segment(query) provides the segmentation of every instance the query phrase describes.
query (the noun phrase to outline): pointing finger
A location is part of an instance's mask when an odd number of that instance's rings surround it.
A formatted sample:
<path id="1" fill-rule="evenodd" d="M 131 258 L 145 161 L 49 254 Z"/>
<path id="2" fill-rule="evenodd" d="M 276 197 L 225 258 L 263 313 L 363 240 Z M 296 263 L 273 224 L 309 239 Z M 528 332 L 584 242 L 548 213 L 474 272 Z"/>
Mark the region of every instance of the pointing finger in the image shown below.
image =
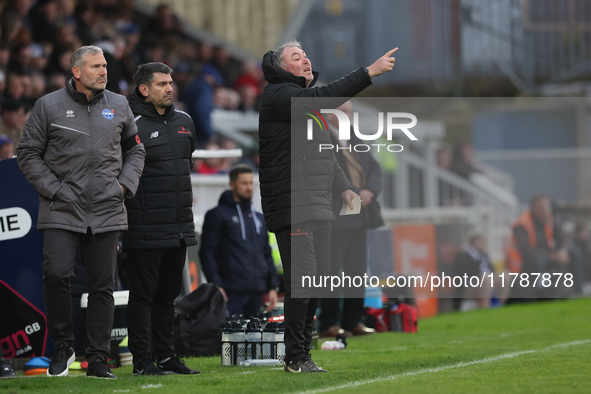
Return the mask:
<path id="1" fill-rule="evenodd" d="M 398 51 L 398 47 L 395 48 L 391 50 L 386 53 L 386 56 L 390 57 L 391 55 L 397 51 Z"/>

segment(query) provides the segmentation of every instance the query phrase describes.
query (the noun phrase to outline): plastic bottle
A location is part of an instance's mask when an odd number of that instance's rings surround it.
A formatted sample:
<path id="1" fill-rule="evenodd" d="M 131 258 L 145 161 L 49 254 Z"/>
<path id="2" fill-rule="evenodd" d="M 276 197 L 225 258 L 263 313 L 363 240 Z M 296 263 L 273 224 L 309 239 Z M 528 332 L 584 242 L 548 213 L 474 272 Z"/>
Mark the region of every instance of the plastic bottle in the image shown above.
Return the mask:
<path id="1" fill-rule="evenodd" d="M 255 318 L 251 318 L 249 322 L 247 323 L 246 328 L 245 338 L 246 342 L 246 358 L 256 360 L 261 358 L 261 354 L 262 336 L 261 327 L 259 321 Z"/>
<path id="2" fill-rule="evenodd" d="M 274 359 L 264 359 L 262 360 L 258 359 L 252 360 L 254 359 L 248 359 L 243 362 L 240 363 L 240 366 L 247 366 L 245 367 L 252 366 L 280 366 L 281 364 L 280 360 Z"/>
<path id="3" fill-rule="evenodd" d="M 347 345 L 345 336 L 339 335 L 338 335 L 334 341 L 327 341 L 322 344 L 321 349 L 322 350 L 341 350 L 345 349 Z"/>
<path id="4" fill-rule="evenodd" d="M 262 348 L 261 352 L 262 356 L 262 359 L 276 359 L 276 351 L 277 343 L 276 336 L 277 324 L 274 322 L 268 322 L 265 326 L 262 333 Z"/>
<path id="5" fill-rule="evenodd" d="M 232 324 L 227 321 L 222 323 L 221 330 L 222 328 L 222 335 L 221 340 L 222 344 L 221 357 L 221 361 L 222 365 L 232 365 L 233 356 L 232 341 Z"/>
<path id="6" fill-rule="evenodd" d="M 246 360 L 246 353 L 245 332 L 243 326 L 238 322 L 232 322 L 232 327 L 231 342 L 233 348 L 232 365 L 238 365 L 242 362 Z"/>

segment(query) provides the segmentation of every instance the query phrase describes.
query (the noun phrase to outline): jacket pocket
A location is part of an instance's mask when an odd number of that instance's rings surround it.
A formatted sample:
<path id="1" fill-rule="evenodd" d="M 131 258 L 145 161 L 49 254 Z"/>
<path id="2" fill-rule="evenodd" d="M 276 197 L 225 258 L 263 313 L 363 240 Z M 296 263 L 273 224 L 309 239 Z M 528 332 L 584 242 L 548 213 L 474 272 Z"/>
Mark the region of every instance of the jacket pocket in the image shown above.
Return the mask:
<path id="1" fill-rule="evenodd" d="M 62 181 L 61 187 L 56 194 L 53 199 L 50 203 L 50 209 L 51 211 L 59 209 L 60 207 L 71 206 L 75 205 L 75 199 L 73 196 L 73 191 L 67 183 Z"/>

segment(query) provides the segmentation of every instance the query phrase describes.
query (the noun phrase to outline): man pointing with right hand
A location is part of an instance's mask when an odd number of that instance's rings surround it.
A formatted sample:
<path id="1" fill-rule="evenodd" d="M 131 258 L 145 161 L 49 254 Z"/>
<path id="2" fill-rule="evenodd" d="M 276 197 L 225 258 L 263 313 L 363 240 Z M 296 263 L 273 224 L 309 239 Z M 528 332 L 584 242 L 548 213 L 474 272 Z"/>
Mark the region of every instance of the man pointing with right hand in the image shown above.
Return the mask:
<path id="1" fill-rule="evenodd" d="M 261 108 L 259 122 L 260 176 L 262 203 L 264 217 L 270 231 L 275 232 L 282 260 L 286 292 L 285 301 L 285 372 L 327 372 L 314 363 L 309 353 L 315 312 L 318 305 L 318 299 L 309 294 L 293 294 L 293 290 L 302 288 L 302 275 L 328 275 L 330 256 L 331 222 L 334 218 L 332 207 L 332 193 L 339 193 L 344 202 L 353 210 L 352 201 L 356 195 L 331 151 L 318 151 L 318 147 L 306 141 L 306 129 L 292 128 L 291 119 L 291 98 L 337 98 L 334 103 L 335 108 L 371 85 L 371 78 L 392 70 L 395 63 L 393 55 L 399 48 L 392 49 L 368 67 L 361 67 L 342 78 L 323 87 L 313 87 L 318 76 L 298 41 L 282 44 L 277 50 L 266 53 L 261 64 L 268 83 L 261 98 Z"/>

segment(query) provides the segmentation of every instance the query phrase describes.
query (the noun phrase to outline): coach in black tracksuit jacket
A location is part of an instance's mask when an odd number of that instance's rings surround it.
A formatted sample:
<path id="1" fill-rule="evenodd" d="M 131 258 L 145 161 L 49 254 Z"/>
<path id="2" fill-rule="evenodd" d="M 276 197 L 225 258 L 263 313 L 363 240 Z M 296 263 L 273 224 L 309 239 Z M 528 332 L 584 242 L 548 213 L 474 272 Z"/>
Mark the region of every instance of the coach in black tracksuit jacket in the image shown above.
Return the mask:
<path id="1" fill-rule="evenodd" d="M 175 108 L 172 102 L 171 70 L 166 65 L 159 63 L 150 63 L 139 68 L 134 81 L 141 72 L 155 75 L 153 82 L 140 84 L 128 98 L 138 129 L 138 133 L 145 142 L 146 155 L 144 169 L 135 198 L 126 200 L 130 229 L 123 234 L 123 248 L 128 254 L 128 269 L 130 277 L 130 294 L 128 308 L 129 349 L 133 355 L 134 366 L 144 365 L 133 369 L 136 374 L 159 374 L 147 360 L 163 360 L 173 355 L 174 301 L 181 289 L 183 268 L 185 263 L 186 247 L 197 244 L 192 213 L 191 156 L 195 148 L 195 131 L 193 122 L 189 115 Z"/>
<path id="2" fill-rule="evenodd" d="M 298 42 L 291 42 L 265 54 L 262 64 L 265 79 L 269 82 L 261 98 L 261 108 L 259 122 L 260 176 L 262 203 L 265 220 L 270 230 L 276 233 L 283 266 L 286 291 L 285 301 L 286 343 L 285 372 L 326 372 L 314 364 L 309 354 L 314 316 L 319 301 L 301 287 L 301 275 L 324 275 L 330 259 L 330 221 L 334 219 L 332 208 L 332 192 L 339 193 L 347 203 L 356 195 L 350 189 L 350 185 L 331 151 L 318 151 L 318 141 L 307 141 L 305 129 L 293 130 L 291 122 L 291 97 L 319 98 L 324 97 L 344 98 L 339 102 L 335 99 L 335 107 L 371 84 L 371 77 L 393 69 L 394 61 L 390 56 L 395 50 L 391 51 L 367 68 L 360 68 L 344 77 L 325 86 L 313 87 L 318 77 Z M 292 297 L 294 288 L 301 292 Z"/>

